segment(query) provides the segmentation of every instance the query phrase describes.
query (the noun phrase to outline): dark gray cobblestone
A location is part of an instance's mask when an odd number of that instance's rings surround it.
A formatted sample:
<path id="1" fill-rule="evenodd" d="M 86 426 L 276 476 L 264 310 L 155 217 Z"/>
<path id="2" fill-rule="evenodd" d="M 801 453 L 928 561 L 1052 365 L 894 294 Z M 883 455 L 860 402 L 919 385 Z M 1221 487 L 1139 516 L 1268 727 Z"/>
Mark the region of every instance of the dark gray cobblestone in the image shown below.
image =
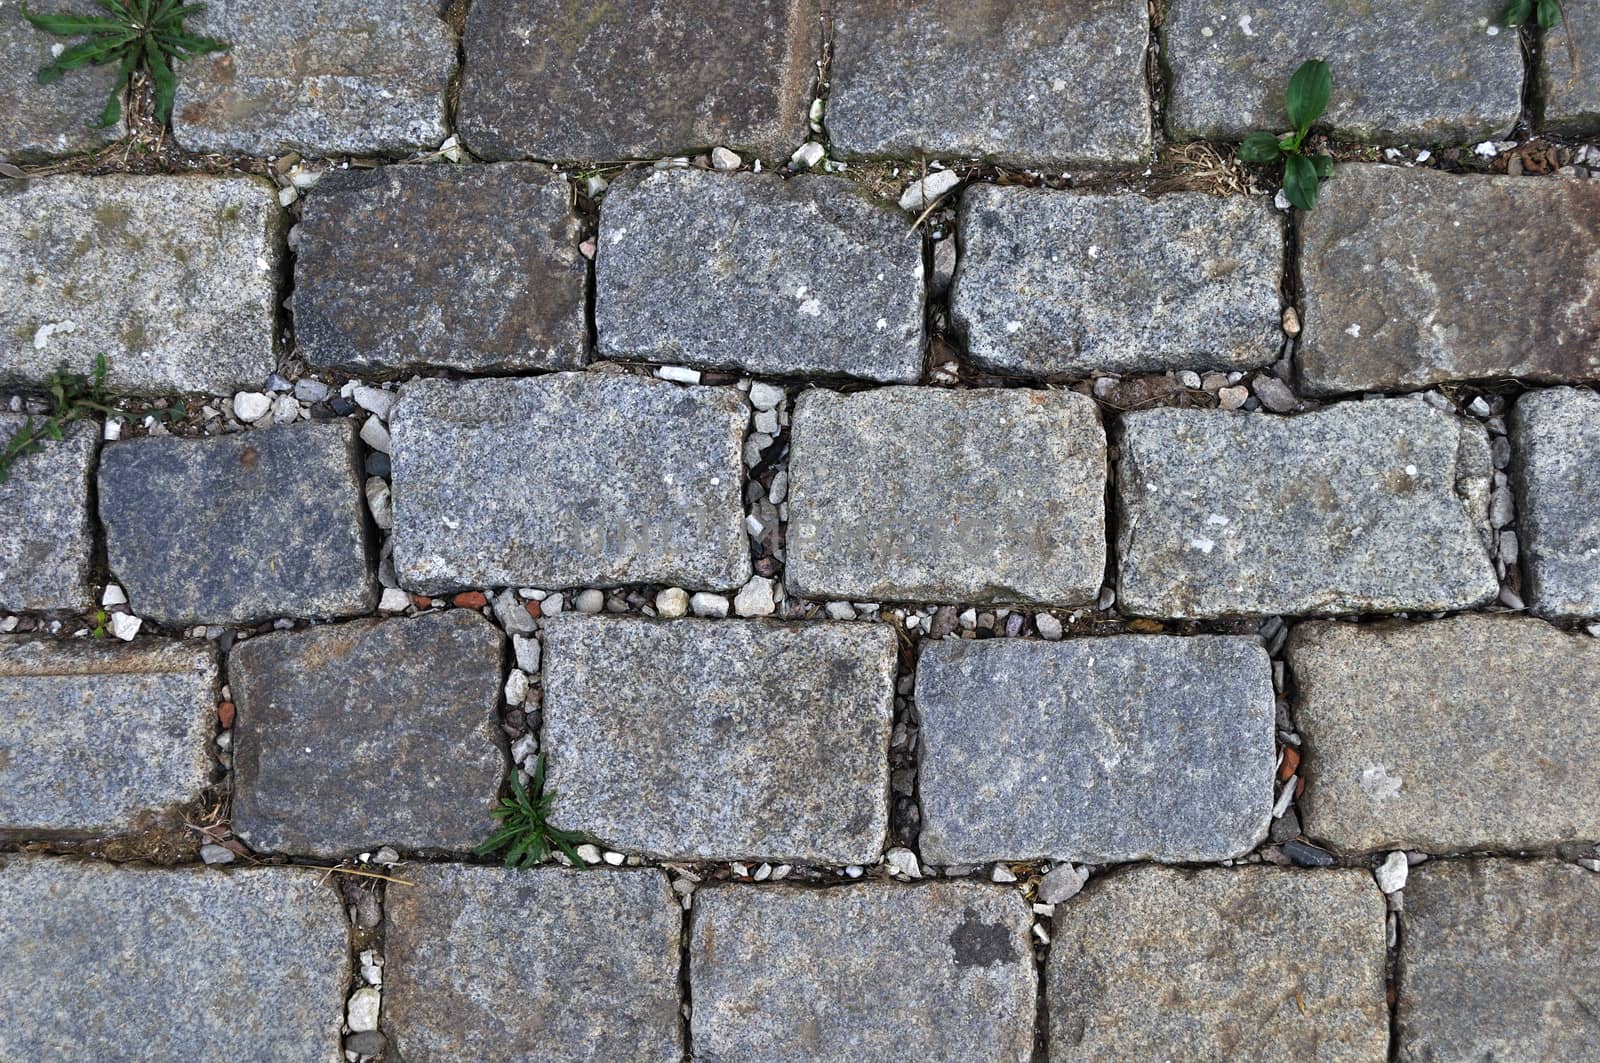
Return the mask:
<path id="1" fill-rule="evenodd" d="M 81 610 L 92 604 L 89 582 L 93 551 L 93 528 L 88 496 L 96 448 L 96 424 L 83 421 L 68 428 L 62 441 L 46 441 L 43 449 L 16 462 L 0 487 L 0 522 L 7 530 L 0 537 L 0 610 Z M 0 413 L 0 447 L 31 421 L 37 431 L 44 419 Z"/>

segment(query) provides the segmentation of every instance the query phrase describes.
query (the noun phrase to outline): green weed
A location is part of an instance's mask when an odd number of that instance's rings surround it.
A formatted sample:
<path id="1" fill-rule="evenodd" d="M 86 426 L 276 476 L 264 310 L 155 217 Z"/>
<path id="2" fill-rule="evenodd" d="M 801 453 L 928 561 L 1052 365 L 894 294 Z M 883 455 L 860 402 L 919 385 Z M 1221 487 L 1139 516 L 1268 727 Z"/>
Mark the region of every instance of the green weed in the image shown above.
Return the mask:
<path id="1" fill-rule="evenodd" d="M 1320 190 L 1320 181 L 1332 175 L 1333 159 L 1323 155 L 1307 155 L 1302 147 L 1312 125 L 1325 111 L 1331 97 L 1332 81 L 1330 66 L 1323 60 L 1308 60 L 1299 67 L 1289 81 L 1286 93 L 1286 110 L 1294 132 L 1281 136 L 1266 132 L 1251 133 L 1240 145 L 1239 158 L 1246 163 L 1269 164 L 1282 157 L 1285 165 L 1284 194 L 1294 206 L 1307 211 L 1314 209 Z"/>
<path id="2" fill-rule="evenodd" d="M 1550 29 L 1560 25 L 1563 13 L 1560 0 L 1510 0 L 1502 15 L 1502 24 L 1508 27 L 1520 27 L 1533 18 L 1541 28 Z"/>
<path id="3" fill-rule="evenodd" d="M 22 458 L 43 449 L 47 441 L 63 440 L 65 427 L 74 421 L 102 413 L 116 413 L 108 406 L 104 388 L 108 367 L 104 353 L 97 356 L 92 376 L 88 377 L 60 368 L 51 374 L 47 386 L 52 409 L 41 421 L 30 417 L 0 446 L 0 483 L 6 482 L 16 463 Z"/>
<path id="4" fill-rule="evenodd" d="M 503 800 L 490 812 L 502 825 L 489 839 L 474 851 L 480 855 L 506 848 L 505 863 L 509 868 L 530 867 L 541 863 L 555 850 L 562 852 L 574 865 L 583 866 L 574 846 L 588 840 L 583 833 L 553 828 L 548 821 L 555 794 L 544 792 L 545 758 L 542 753 L 537 758 L 529 782 L 525 787 L 516 771 L 512 773 L 510 781 L 512 796 Z"/>

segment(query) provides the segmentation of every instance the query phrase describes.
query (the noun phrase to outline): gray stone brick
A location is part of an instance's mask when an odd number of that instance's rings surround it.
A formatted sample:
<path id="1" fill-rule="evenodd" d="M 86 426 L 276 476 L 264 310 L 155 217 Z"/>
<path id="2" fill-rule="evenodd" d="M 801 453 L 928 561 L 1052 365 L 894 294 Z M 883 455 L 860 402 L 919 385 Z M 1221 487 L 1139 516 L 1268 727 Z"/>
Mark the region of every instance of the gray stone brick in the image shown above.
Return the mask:
<path id="1" fill-rule="evenodd" d="M 1499 584 L 1485 544 L 1490 477 L 1487 435 L 1481 427 L 1412 397 L 1343 403 L 1294 417 L 1227 411 L 1156 409 L 1124 415 L 1117 493 L 1119 517 L 1119 605 L 1134 616 L 1196 617 L 1437 611 L 1474 607 L 1496 597 Z"/>
<path id="2" fill-rule="evenodd" d="M 1219 1060 L 1259 1063 L 1289 1059 L 1337 1063 L 1383 1063 L 1387 1058 L 1389 1016 L 1385 996 L 1385 905 L 1369 872 L 1359 870 L 1211 869 L 1199 872 L 1140 866 L 1092 880 L 1084 893 L 1056 910 L 1046 978 L 1051 1063 L 1084 1063 L 1111 1058 L 1130 1061 Z"/>
<path id="3" fill-rule="evenodd" d="M 1327 183 L 1318 207 L 1301 222 L 1304 326 L 1299 362 L 1301 381 L 1313 394 L 1415 388 L 1445 381 L 1517 376 L 1536 381 L 1579 381 L 1600 378 L 1600 321 L 1591 310 L 1600 296 L 1600 182 L 1559 179 L 1535 181 L 1373 165 L 1345 165 Z M 1507 247 L 1539 248 L 1508 269 L 1503 262 Z"/>
<path id="4" fill-rule="evenodd" d="M 115 141 L 127 132 L 122 120 L 107 128 L 95 127 L 117 79 L 114 65 L 84 67 L 50 85 L 39 85 L 35 73 L 55 59 L 52 50 L 62 39 L 35 29 L 22 15 L 22 4 L 7 4 L 0 12 L 0 61 L 11 74 L 0 87 L 0 160 L 29 161 L 88 152 Z M 27 5 L 31 11 L 53 14 L 101 14 L 92 0 L 44 0 Z"/>
<path id="5" fill-rule="evenodd" d="M 916 703 L 921 723 L 919 792 L 923 817 L 919 846 L 924 859 L 937 865 L 1048 857 L 1098 864 L 1139 860 L 1215 861 L 1245 854 L 1265 839 L 1273 805 L 1274 697 L 1269 657 L 1254 639 L 1219 637 L 1116 636 L 1048 643 L 1006 639 L 926 643 L 917 667 Z"/>
<path id="6" fill-rule="evenodd" d="M 209 747 L 215 726 L 218 676 L 215 652 L 209 644 L 146 640 L 130 645 L 101 642 L 27 641 L 8 637 L 0 641 L 0 745 L 0 831 L 117 833 L 134 829 L 136 816 L 195 799 L 208 784 L 214 764 Z"/>
<path id="7" fill-rule="evenodd" d="M 545 631 L 543 740 L 558 826 L 583 830 L 617 848 L 673 859 L 749 859 L 835 865 L 874 862 L 882 853 L 888 814 L 888 742 L 893 702 L 895 639 L 886 625 L 820 623 L 788 625 L 759 621 L 651 620 L 565 616 L 548 620 Z"/>
<path id="8" fill-rule="evenodd" d="M 354 422 L 346 420 L 292 425 L 204 439 L 152 436 L 106 445 L 99 469 L 99 513 L 106 532 L 108 562 L 136 614 L 170 627 L 200 624 L 250 624 L 277 617 L 335 617 L 371 612 L 379 591 L 370 562 L 371 536 L 361 491 L 361 457 Z"/>
<path id="9" fill-rule="evenodd" d="M 578 368 L 585 361 L 587 263 L 578 249 L 583 227 L 571 204 L 571 188 L 564 177 L 540 166 L 511 164 L 487 166 L 395 166 L 329 174 L 307 199 L 297 256 L 294 316 L 298 352 L 312 365 L 354 373 L 440 369 L 480 372 Z"/>
<path id="10" fill-rule="evenodd" d="M 600 586 L 641 581 L 720 591 L 741 586 L 751 574 L 741 495 L 747 404 L 735 389 L 686 387 L 631 376 L 567 373 L 522 380 L 418 381 L 406 385 L 390 420 L 393 445 L 394 557 L 400 581 L 411 589 L 433 594 L 465 586 Z"/>
<path id="11" fill-rule="evenodd" d="M 1524 596 L 1534 614 L 1550 617 L 1585 617 L 1600 614 L 1600 396 L 1589 390 L 1554 389 L 1524 393 L 1514 408 L 1512 426 L 1516 445 L 1513 451 Z"/>
<path id="12" fill-rule="evenodd" d="M 791 443 L 787 580 L 789 591 L 805 597 L 861 600 L 1024 601 L 1076 605 L 1097 597 L 1105 569 L 1105 436 L 1093 401 L 1067 391 L 971 390 L 895 387 L 845 394 L 822 390 L 805 391 L 796 402 Z"/>
<path id="13" fill-rule="evenodd" d="M 89 484 L 95 455 L 97 426 L 87 421 L 68 426 L 61 441 L 45 440 L 42 450 L 17 460 L 5 481 L 0 483 L 0 526 L 6 529 L 0 537 L 0 610 L 85 610 L 94 604 L 89 583 L 93 552 L 93 531 L 89 509 Z M 0 413 L 0 447 L 31 420 L 28 416 Z M 43 418 L 33 417 L 35 428 L 43 425 Z"/>
<path id="14" fill-rule="evenodd" d="M 320 881 L 327 873 L 316 869 L 264 868 L 235 872 L 151 870 L 46 858 L 11 856 L 0 874 L 0 985 L 0 1057 L 9 1060 L 259 1060 L 265 1063 L 333 1063 L 342 1059 L 337 1035 L 350 974 L 345 922 L 336 890 Z"/>
<path id="15" fill-rule="evenodd" d="M 398 1056 L 414 1061 L 517 1058 L 677 1063 L 682 1057 L 679 993 L 681 910 L 660 871 L 580 871 L 432 865 L 404 869 L 416 886 L 387 893 L 383 1026 Z"/>
<path id="16" fill-rule="evenodd" d="M 1020 894 L 979 883 L 938 882 L 912 887 L 878 882 L 823 889 L 720 887 L 697 890 L 691 921 L 689 956 L 692 1036 L 697 1058 L 709 1060 L 763 1059 L 779 1063 L 880 1059 L 1029 1061 L 1033 1048 L 1037 982 L 1029 938 L 1031 916 Z"/>
<path id="17" fill-rule="evenodd" d="M 1011 0 L 946 0 L 910 5 L 887 0 L 842 0 L 834 4 L 834 41 L 827 120 L 832 146 L 845 154 L 905 158 L 928 156 L 978 156 L 1054 169 L 1080 164 L 1139 166 L 1151 153 L 1150 98 L 1144 67 L 1149 31 L 1146 4 L 1139 0 L 1053 0 L 1020 5 Z"/>
<path id="18" fill-rule="evenodd" d="M 1600 782 L 1593 771 L 1600 749 L 1600 643 L 1529 618 L 1463 616 L 1425 623 L 1370 626 L 1322 623 L 1298 626 L 1286 650 L 1298 692 L 1295 716 L 1305 741 L 1299 813 L 1308 834 L 1350 851 L 1414 847 L 1437 852 L 1478 847 L 1527 848 L 1600 837 Z"/>
<path id="19" fill-rule="evenodd" d="M 907 238 L 908 219 L 891 204 L 877 201 L 846 179 L 656 170 L 610 190 L 603 205 L 595 270 L 597 347 L 602 357 L 744 369 L 757 374 L 845 376 L 909 383 L 920 378 L 924 357 L 922 257 L 919 242 Z"/>
<path id="20" fill-rule="evenodd" d="M 1037 376 L 1087 376 L 1091 371 L 1138 372 L 1174 369 L 1245 369 L 1273 362 L 1283 342 L 1280 323 L 1284 223 L 1265 198 L 1177 192 L 1153 198 L 1130 194 L 1094 194 L 976 185 L 963 193 L 959 221 L 962 247 L 951 297 L 951 313 L 975 363 L 991 370 Z"/>
<path id="21" fill-rule="evenodd" d="M 1565 0 L 1566 16 L 1559 27 L 1544 31 L 1539 74 L 1539 91 L 1543 103 L 1541 128 L 1576 135 L 1600 133 L 1600 79 L 1595 78 L 1595 71 L 1600 68 L 1600 10 L 1592 0 Z"/>
<path id="22" fill-rule="evenodd" d="M 503 779 L 505 760 L 497 713 L 502 675 L 503 635 L 492 624 L 471 610 L 449 610 L 406 619 L 367 620 L 262 636 L 237 645 L 229 657 L 230 688 L 237 704 L 233 829 L 256 850 L 337 857 L 389 844 L 403 850 L 469 850 L 484 841 L 495 829 L 489 811 Z"/>
<path id="23" fill-rule="evenodd" d="M 1376 7 L 1364 0 L 1257 0 L 1243 5 L 1225 0 L 1171 0 L 1162 27 L 1162 54 L 1171 87 L 1166 114 L 1167 132 L 1176 139 L 1237 138 L 1257 130 L 1282 130 L 1286 123 L 1284 89 L 1294 70 L 1306 59 L 1323 58 L 1331 64 L 1335 88 L 1325 117 L 1319 124 L 1340 138 L 1381 143 L 1460 144 L 1507 135 L 1520 114 L 1523 70 L 1517 32 L 1498 26 L 1505 5 L 1499 0 L 1426 0 Z"/>
<path id="24" fill-rule="evenodd" d="M 240 176 L 96 176 L 62 176 L 6 183 L 0 190 L 0 259 L 9 265 L 0 281 L 0 385 L 40 385 L 62 364 L 87 376 L 100 353 L 108 358 L 110 388 L 137 393 L 201 392 L 222 393 L 258 385 L 274 369 L 277 275 L 282 255 L 283 216 L 270 183 Z"/>

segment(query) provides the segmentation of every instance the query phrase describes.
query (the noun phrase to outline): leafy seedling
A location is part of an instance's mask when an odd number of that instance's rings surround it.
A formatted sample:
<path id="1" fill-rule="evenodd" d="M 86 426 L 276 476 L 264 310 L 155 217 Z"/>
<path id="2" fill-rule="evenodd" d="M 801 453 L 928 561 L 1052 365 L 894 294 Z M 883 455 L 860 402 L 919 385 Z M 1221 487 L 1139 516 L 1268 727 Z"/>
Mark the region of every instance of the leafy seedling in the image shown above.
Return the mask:
<path id="1" fill-rule="evenodd" d="M 1534 18 L 1542 29 L 1551 29 L 1561 24 L 1563 11 L 1560 0 L 1511 0 L 1502 14 L 1502 24 L 1508 27 L 1520 27 Z"/>
<path id="2" fill-rule="evenodd" d="M 542 863 L 554 850 L 560 850 L 574 865 L 583 865 L 574 846 L 588 840 L 583 833 L 553 828 L 548 822 L 555 794 L 544 792 L 545 758 L 541 753 L 536 760 L 528 785 L 522 784 L 519 773 L 513 772 L 510 779 L 511 797 L 502 799 L 490 812 L 501 824 L 498 830 L 474 851 L 482 856 L 505 848 L 505 866 L 515 868 L 529 867 Z"/>
<path id="3" fill-rule="evenodd" d="M 42 450 L 46 442 L 63 440 L 65 427 L 71 422 L 101 413 L 116 413 L 107 404 L 104 388 L 108 367 L 104 353 L 97 356 L 94 370 L 91 378 L 59 368 L 48 378 L 47 387 L 52 409 L 41 421 L 29 418 L 0 446 L 0 485 L 7 481 L 17 462 L 24 457 Z"/>
<path id="4" fill-rule="evenodd" d="M 1286 93 L 1286 109 L 1293 131 L 1281 136 L 1266 132 L 1251 133 L 1241 144 L 1238 155 L 1245 163 L 1270 164 L 1282 157 L 1285 165 L 1284 194 L 1294 206 L 1306 211 L 1314 209 L 1320 190 L 1320 180 L 1331 177 L 1334 162 L 1326 155 L 1306 155 L 1302 146 L 1312 126 L 1325 111 L 1331 97 L 1332 83 L 1330 66 L 1323 60 L 1308 60 L 1299 67 L 1289 81 Z"/>

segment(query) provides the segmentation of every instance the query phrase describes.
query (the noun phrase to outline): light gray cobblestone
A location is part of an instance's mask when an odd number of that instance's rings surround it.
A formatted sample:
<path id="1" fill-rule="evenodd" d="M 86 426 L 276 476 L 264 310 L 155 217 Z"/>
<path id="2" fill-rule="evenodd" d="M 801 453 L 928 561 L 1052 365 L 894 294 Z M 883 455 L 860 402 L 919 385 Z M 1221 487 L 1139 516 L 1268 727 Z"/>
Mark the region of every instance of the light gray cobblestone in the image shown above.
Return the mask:
<path id="1" fill-rule="evenodd" d="M 1518 533 L 1525 599 L 1534 614 L 1554 618 L 1573 618 L 1600 615 L 1600 395 L 1588 390 L 1560 388 L 1527 392 L 1517 402 L 1511 419 L 1515 442 L 1513 462 L 1517 487 Z"/>
<path id="2" fill-rule="evenodd" d="M 96 448 L 96 423 L 82 422 L 66 427 L 63 440 L 43 440 L 43 448 L 14 462 L 0 488 L 0 547 L 0 610 L 84 610 L 93 604 L 89 582 L 94 550 L 89 491 Z M 31 421 L 34 430 L 43 430 L 44 418 L 0 413 L 0 448 Z"/>

